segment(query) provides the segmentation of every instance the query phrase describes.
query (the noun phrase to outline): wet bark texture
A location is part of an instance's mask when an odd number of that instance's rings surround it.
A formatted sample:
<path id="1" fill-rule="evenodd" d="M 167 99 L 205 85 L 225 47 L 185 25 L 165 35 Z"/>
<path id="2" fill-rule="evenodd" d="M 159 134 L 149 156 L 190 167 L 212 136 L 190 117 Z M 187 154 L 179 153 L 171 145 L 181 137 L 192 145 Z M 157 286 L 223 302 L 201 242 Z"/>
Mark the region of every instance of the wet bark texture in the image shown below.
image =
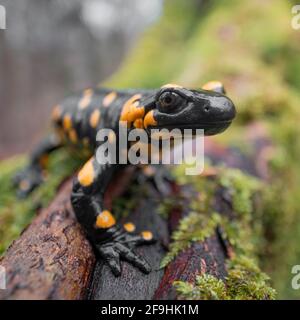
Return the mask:
<path id="1" fill-rule="evenodd" d="M 6 269 L 7 277 L 7 290 L 0 290 L 0 299 L 85 299 L 86 289 L 89 283 L 95 262 L 95 258 L 91 246 L 87 240 L 79 224 L 77 223 L 70 204 L 69 197 L 71 189 L 71 181 L 67 181 L 60 190 L 58 195 L 51 205 L 40 213 L 26 230 L 22 234 L 19 239 L 12 244 L 4 257 L 0 262 Z"/>

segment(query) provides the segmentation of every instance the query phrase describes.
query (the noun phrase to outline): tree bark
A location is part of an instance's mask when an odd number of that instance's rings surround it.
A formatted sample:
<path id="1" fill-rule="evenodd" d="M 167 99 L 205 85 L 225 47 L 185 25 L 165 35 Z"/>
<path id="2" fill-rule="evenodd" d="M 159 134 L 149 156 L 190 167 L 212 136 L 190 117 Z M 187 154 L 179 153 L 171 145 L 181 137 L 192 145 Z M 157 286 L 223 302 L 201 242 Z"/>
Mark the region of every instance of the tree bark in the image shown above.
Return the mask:
<path id="1" fill-rule="evenodd" d="M 86 294 L 86 289 L 89 283 L 91 275 L 95 262 L 95 258 L 91 246 L 87 240 L 79 224 L 77 223 L 70 204 L 69 198 L 72 184 L 70 180 L 62 186 L 52 204 L 47 208 L 41 211 L 26 230 L 21 234 L 20 238 L 13 242 L 0 262 L 1 265 L 6 268 L 7 290 L 0 290 L 0 299 L 83 299 Z"/>

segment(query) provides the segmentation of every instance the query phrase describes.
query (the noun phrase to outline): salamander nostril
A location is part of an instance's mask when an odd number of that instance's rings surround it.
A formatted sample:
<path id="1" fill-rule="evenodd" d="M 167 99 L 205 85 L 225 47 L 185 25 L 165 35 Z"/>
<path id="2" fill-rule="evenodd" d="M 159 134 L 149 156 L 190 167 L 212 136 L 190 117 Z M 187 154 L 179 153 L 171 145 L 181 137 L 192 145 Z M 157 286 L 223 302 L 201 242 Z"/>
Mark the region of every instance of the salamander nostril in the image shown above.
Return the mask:
<path id="1" fill-rule="evenodd" d="M 207 112 L 208 112 L 210 108 L 209 107 L 208 105 L 204 107 L 204 111 Z"/>

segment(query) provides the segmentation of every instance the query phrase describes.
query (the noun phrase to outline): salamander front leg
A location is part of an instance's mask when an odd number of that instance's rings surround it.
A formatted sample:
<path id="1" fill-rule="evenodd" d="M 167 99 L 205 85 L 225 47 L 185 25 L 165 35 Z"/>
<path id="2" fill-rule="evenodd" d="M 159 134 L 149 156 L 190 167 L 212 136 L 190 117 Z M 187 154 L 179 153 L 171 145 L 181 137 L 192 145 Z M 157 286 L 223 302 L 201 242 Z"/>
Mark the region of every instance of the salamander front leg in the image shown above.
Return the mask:
<path id="1" fill-rule="evenodd" d="M 119 276 L 121 273 L 120 259 L 125 260 L 142 271 L 147 274 L 151 272 L 151 268 L 148 262 L 142 257 L 137 255 L 133 250 L 136 247 L 140 245 L 153 243 L 152 235 L 150 238 L 143 237 L 142 235 L 137 235 L 131 234 L 122 228 L 115 230 L 114 235 L 106 242 L 96 244 L 96 247 L 102 257 L 110 267 L 115 276 Z"/>
<path id="2" fill-rule="evenodd" d="M 145 273 L 149 273 L 151 268 L 147 261 L 142 257 L 138 256 L 134 251 L 135 247 L 140 245 L 154 243 L 151 231 L 145 231 L 140 234 L 133 233 L 134 229 L 133 225 L 126 224 L 123 226 L 117 225 L 115 218 L 112 213 L 107 210 L 103 207 L 103 196 L 108 184 L 110 181 L 115 170 L 115 166 L 108 164 L 103 165 L 98 163 L 93 156 L 83 167 L 75 179 L 71 198 L 72 204 L 78 220 L 84 228 L 89 238 L 100 255 L 111 269 L 115 276 L 119 276 L 121 273 L 120 259 L 125 260 Z"/>

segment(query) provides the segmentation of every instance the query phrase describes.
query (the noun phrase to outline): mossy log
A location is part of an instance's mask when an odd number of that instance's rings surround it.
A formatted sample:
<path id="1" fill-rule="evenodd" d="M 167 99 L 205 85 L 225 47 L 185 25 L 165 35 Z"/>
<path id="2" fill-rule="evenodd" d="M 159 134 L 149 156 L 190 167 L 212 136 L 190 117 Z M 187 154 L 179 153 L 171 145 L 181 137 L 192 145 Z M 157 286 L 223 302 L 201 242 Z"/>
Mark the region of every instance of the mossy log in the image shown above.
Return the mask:
<path id="1" fill-rule="evenodd" d="M 208 273 L 215 276 L 216 278 L 224 280 L 226 275 L 227 275 L 225 262 L 228 257 L 227 249 L 218 233 L 217 227 L 213 234 L 201 241 L 192 242 L 190 246 L 180 251 L 170 263 L 166 266 L 164 274 L 159 286 L 155 292 L 154 299 L 176 299 L 178 296 L 174 284 L 175 281 L 182 281 L 190 283 L 195 283 L 196 276 L 200 274 Z M 188 216 L 188 207 L 184 204 L 179 208 L 173 207 L 169 215 L 169 227 L 171 232 L 174 232 L 177 228 L 182 218 Z M 177 185 L 173 188 L 175 196 L 182 192 L 188 194 L 195 193 L 195 191 L 187 186 L 181 187 L 181 191 Z M 188 201 L 188 196 L 184 201 L 184 202 Z"/>
<path id="2" fill-rule="evenodd" d="M 122 221 L 131 221 L 136 224 L 138 230 L 151 229 L 158 240 L 155 245 L 139 247 L 136 251 L 145 257 L 154 268 L 150 275 L 145 275 L 125 262 L 122 262 L 122 276 L 116 279 L 100 258 L 96 258 L 91 246 L 74 216 L 69 199 L 71 188 L 71 179 L 63 184 L 51 205 L 41 211 L 31 224 L 9 248 L 0 262 L 7 270 L 7 290 L 1 291 L 0 299 L 143 299 L 177 299 L 192 298 L 176 289 L 174 282 L 188 283 L 195 286 L 199 275 L 212 275 L 216 280 L 225 281 L 228 275 L 228 261 L 234 257 L 234 249 L 223 233 L 222 219 L 212 220 L 211 229 L 201 240 L 194 239 L 187 246 L 183 246 L 166 264 L 165 270 L 160 267 L 161 260 L 165 259 L 171 236 L 185 218 L 190 219 L 189 203 L 193 198 L 198 199 L 199 193 L 191 184 L 179 184 L 175 181 L 170 184 L 170 194 L 166 200 L 180 198 L 180 206 L 173 205 L 167 217 L 162 214 L 161 205 L 165 201 L 149 180 L 142 186 L 143 191 L 123 196 L 128 202 L 128 195 L 135 201 L 129 215 L 122 218 Z M 266 178 L 266 150 L 271 147 L 269 141 L 262 135 L 256 135 L 259 130 L 255 127 L 249 131 L 256 134 L 251 138 L 255 151 L 255 158 L 247 157 L 228 148 L 224 148 L 209 139 L 206 144 L 207 155 L 213 163 L 222 162 L 229 166 L 236 167 L 260 177 Z M 228 196 L 228 190 L 221 185 L 213 190 L 212 211 L 218 212 L 230 221 L 237 219 L 234 210 L 233 198 Z M 127 170 L 113 181 L 105 197 L 106 205 L 110 208 L 114 198 L 122 194 L 135 174 L 133 170 Z M 204 172 L 203 183 L 215 180 L 219 172 L 213 169 Z M 269 298 L 268 293 L 261 298 Z M 196 298 L 203 298 L 196 294 Z"/>

